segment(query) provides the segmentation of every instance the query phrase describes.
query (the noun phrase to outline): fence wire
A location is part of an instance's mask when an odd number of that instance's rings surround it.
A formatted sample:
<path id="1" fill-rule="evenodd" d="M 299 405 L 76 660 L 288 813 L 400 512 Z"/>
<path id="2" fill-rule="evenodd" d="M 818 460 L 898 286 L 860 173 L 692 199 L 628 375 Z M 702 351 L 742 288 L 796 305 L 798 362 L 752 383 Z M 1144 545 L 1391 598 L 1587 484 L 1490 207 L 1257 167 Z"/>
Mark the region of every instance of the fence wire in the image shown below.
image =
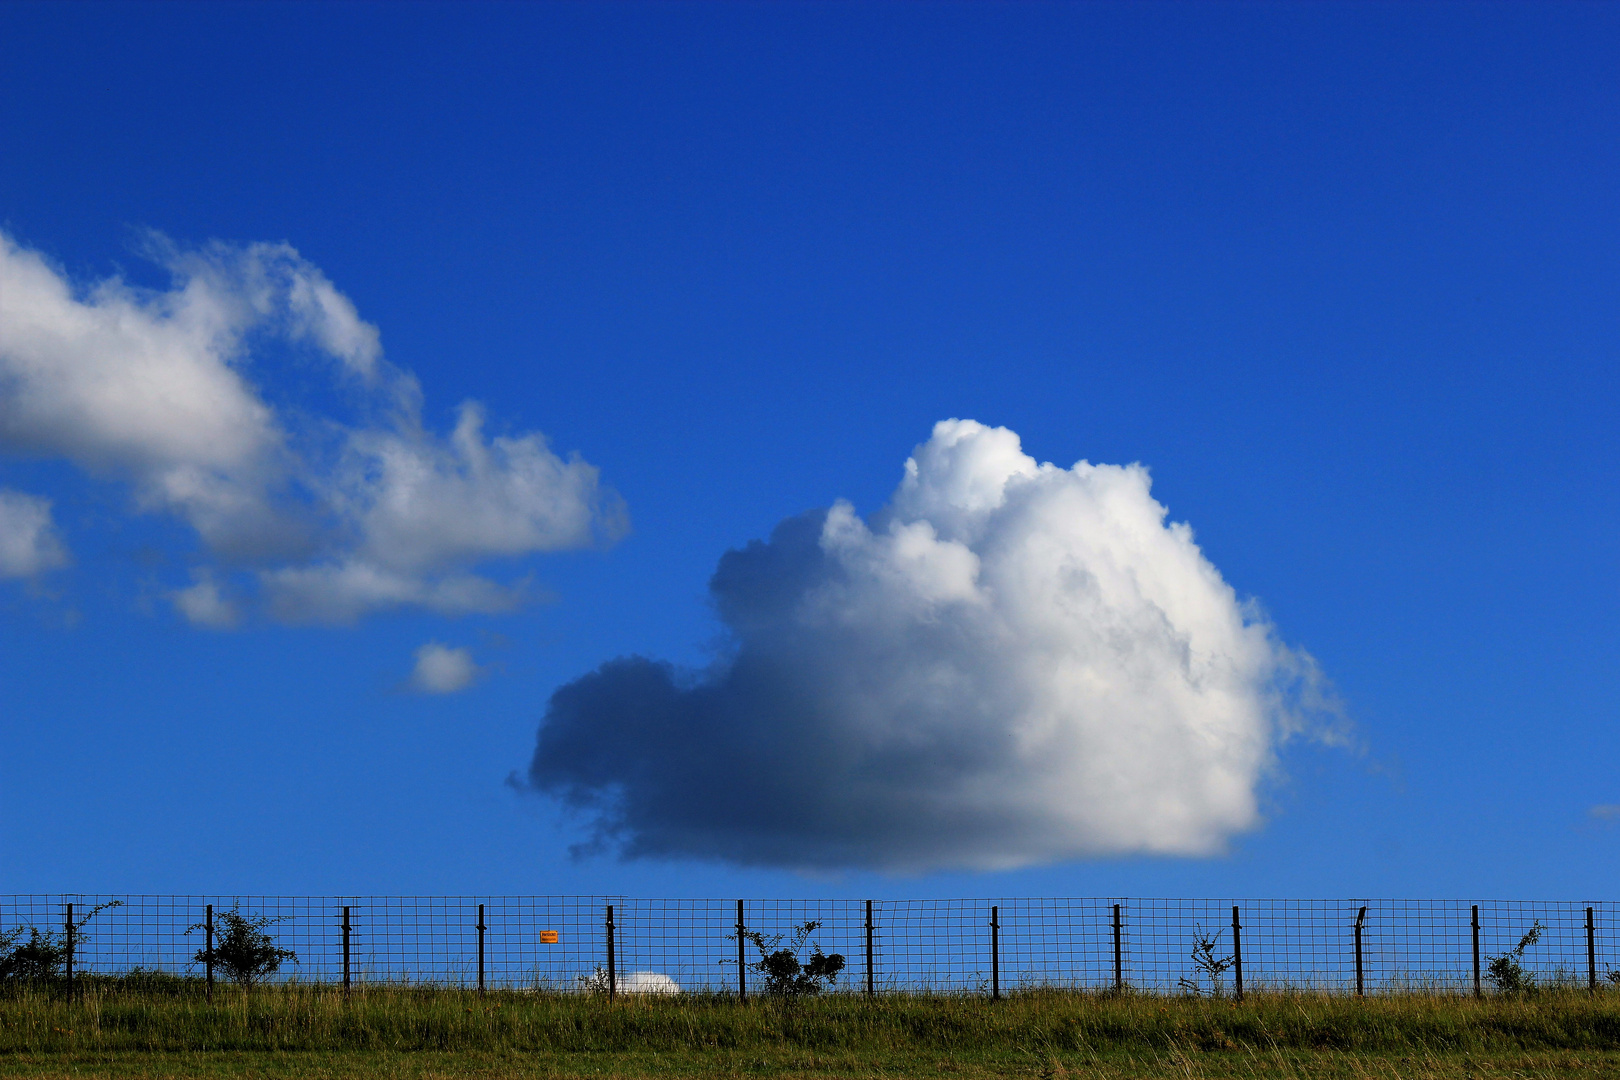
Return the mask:
<path id="1" fill-rule="evenodd" d="M 1540 985 L 1620 986 L 1620 904 L 1603 901 L 1553 902 L 1366 899 L 1336 900 L 1003 898 L 968 900 L 744 900 L 742 924 L 769 942 L 813 921 L 810 943 L 847 960 L 836 990 L 972 994 L 1050 988 L 1101 991 L 1122 987 L 1152 993 L 1230 992 L 1235 986 L 1238 946 L 1245 988 L 1351 993 L 1357 989 L 1355 925 L 1362 907 L 1361 981 L 1367 993 L 1474 992 L 1476 907 L 1480 989 L 1492 993 L 1489 960 L 1512 950 L 1534 926 L 1541 930 L 1518 962 Z M 225 911 L 270 920 L 264 930 L 295 955 L 272 979 L 336 985 L 344 975 L 344 922 L 348 919 L 348 969 L 351 982 L 477 986 L 480 968 L 489 989 L 605 990 L 610 971 L 618 992 L 735 992 L 738 988 L 738 901 L 713 899 L 638 899 L 610 896 L 327 897 L 31 894 L 0 896 L 0 935 L 16 929 L 62 934 L 70 903 L 76 920 L 105 904 L 76 936 L 73 964 L 78 973 L 109 976 L 145 971 L 198 976 L 207 907 L 213 905 L 217 935 Z M 744 964 L 759 960 L 758 947 L 745 941 Z M 751 990 L 760 990 L 757 973 L 744 969 Z M 1200 941 L 1208 944 L 1202 966 L 1193 954 Z"/>

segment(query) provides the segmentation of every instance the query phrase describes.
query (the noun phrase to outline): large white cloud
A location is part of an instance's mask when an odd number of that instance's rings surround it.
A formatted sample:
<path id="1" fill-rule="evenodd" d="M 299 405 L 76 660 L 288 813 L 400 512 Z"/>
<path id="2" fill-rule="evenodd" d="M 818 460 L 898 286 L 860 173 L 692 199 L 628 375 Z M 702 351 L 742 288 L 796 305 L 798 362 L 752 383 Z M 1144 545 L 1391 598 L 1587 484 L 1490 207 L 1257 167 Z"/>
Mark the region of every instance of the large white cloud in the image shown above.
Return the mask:
<path id="1" fill-rule="evenodd" d="M 1286 648 L 1201 553 L 1187 524 L 1168 523 L 1143 466 L 1036 464 L 1009 430 L 949 419 L 918 447 L 889 506 L 867 523 L 846 503 L 784 521 L 769 539 L 725 554 L 710 585 L 714 601 L 735 642 L 732 654 L 708 672 L 688 673 L 642 658 L 618 659 L 555 692 L 542 725 L 528 779 L 587 814 L 600 842 L 632 856 L 696 856 L 792 867 L 872 867 L 900 871 L 1007 867 L 1123 852 L 1206 856 L 1260 822 L 1257 792 L 1279 745 L 1318 697 L 1310 657 Z"/>
<path id="2" fill-rule="evenodd" d="M 271 610 L 286 619 L 344 621 L 385 606 L 422 606 L 445 612 L 501 610 L 522 601 L 522 587 L 495 581 L 475 569 L 482 561 L 613 541 L 625 528 L 622 505 L 586 461 L 555 455 L 538 432 L 488 438 L 479 406 L 465 402 L 448 438 L 423 426 L 417 380 L 383 360 L 378 332 L 318 270 L 287 244 L 222 245 L 187 251 L 152 236 L 147 249 L 174 277 L 168 290 L 139 289 L 115 277 L 79 290 L 40 254 L 0 234 L 0 447 L 25 455 L 66 458 L 97 475 L 130 480 L 140 509 L 176 513 L 193 526 L 210 554 L 236 568 L 252 568 Z M 266 388 L 288 381 L 275 369 L 296 364 L 305 380 L 311 358 L 332 399 L 346 402 L 354 417 L 345 421 L 303 404 L 277 405 Z M 236 607 L 211 575 L 172 593 L 179 610 L 205 625 L 228 625 L 237 619 Z"/>
<path id="3" fill-rule="evenodd" d="M 52 517 L 50 502 L 46 499 L 7 489 L 0 489 L 0 578 L 30 578 L 67 564 L 67 552 L 57 535 Z"/>

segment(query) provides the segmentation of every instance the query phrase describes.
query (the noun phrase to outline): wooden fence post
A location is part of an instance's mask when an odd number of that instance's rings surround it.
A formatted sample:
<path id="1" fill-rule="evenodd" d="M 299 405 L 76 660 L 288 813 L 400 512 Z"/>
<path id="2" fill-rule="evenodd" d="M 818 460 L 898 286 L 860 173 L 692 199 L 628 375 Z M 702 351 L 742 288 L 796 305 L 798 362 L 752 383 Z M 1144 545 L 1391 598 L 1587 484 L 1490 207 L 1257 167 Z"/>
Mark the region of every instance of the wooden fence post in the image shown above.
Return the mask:
<path id="1" fill-rule="evenodd" d="M 1233 955 L 1233 960 L 1235 980 L 1235 998 L 1239 1003 L 1244 999 L 1241 936 L 1241 929 L 1239 917 L 1239 907 L 1235 904 L 1232 909 Z"/>
<path id="2" fill-rule="evenodd" d="M 607 960 L 608 993 L 610 1000 L 616 997 L 616 964 L 615 927 L 613 905 L 606 905 L 606 938 Z"/>
<path id="3" fill-rule="evenodd" d="M 1363 926 L 1368 906 L 1363 905 L 1360 909 L 1354 927 L 1355 970 L 1356 974 L 1356 993 L 1358 997 L 1364 996 L 1363 959 Z"/>
<path id="4" fill-rule="evenodd" d="M 345 1001 L 349 1000 L 351 989 L 351 906 L 343 906 L 342 935 L 342 980 L 343 992 Z"/>
<path id="5" fill-rule="evenodd" d="M 66 983 L 67 999 L 70 1003 L 74 1000 L 75 994 L 74 978 L 75 974 L 75 930 L 73 918 L 74 905 L 70 901 L 66 906 L 65 932 L 66 966 Z"/>
<path id="6" fill-rule="evenodd" d="M 992 984 L 992 1001 L 1000 1001 L 999 970 L 999 912 L 997 906 L 992 906 L 990 925 L 991 934 Z"/>
<path id="7" fill-rule="evenodd" d="M 1589 993 L 1595 994 L 1597 990 L 1597 980 L 1595 954 L 1595 940 L 1594 911 L 1593 907 L 1589 906 L 1585 909 L 1589 988 Z"/>
<path id="8" fill-rule="evenodd" d="M 1113 926 L 1114 990 L 1116 994 L 1123 993 L 1124 987 L 1122 955 L 1122 905 L 1116 902 L 1113 906 Z"/>
<path id="9" fill-rule="evenodd" d="M 206 998 L 211 1004 L 214 985 L 214 945 L 213 904 L 207 904 L 205 911 L 205 950 Z"/>
<path id="10" fill-rule="evenodd" d="M 1471 924 L 1472 936 L 1472 967 L 1474 994 L 1475 998 L 1482 998 L 1481 968 L 1480 964 L 1479 915 L 1479 907 L 1476 903 L 1472 908 Z"/>
<path id="11" fill-rule="evenodd" d="M 740 1003 L 746 1003 L 747 997 L 746 984 L 745 939 L 746 926 L 744 916 L 744 901 L 740 899 L 736 902 L 737 965 L 738 971 L 738 990 Z"/>
<path id="12" fill-rule="evenodd" d="M 875 995 L 874 954 L 874 936 L 873 903 L 870 899 L 865 904 L 865 948 L 866 970 L 866 994 L 869 999 Z"/>
<path id="13" fill-rule="evenodd" d="M 485 971 L 485 904 L 481 903 L 478 905 L 477 934 L 477 979 L 478 991 L 481 995 L 485 993 L 486 986 Z"/>

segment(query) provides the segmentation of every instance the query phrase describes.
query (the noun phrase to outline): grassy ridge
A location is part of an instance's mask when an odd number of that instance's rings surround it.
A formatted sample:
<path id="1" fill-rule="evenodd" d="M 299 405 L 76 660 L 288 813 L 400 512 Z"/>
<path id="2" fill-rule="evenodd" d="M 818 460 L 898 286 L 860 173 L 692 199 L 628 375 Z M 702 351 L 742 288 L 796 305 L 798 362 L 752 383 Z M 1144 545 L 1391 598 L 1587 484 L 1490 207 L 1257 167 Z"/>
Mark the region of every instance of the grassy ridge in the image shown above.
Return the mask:
<path id="1" fill-rule="evenodd" d="M 230 1075 L 229 1063 L 255 1062 L 252 1072 L 308 1069 L 335 1075 L 574 1075 L 596 1072 L 618 1075 L 1052 1075 L 1075 1068 L 1119 1075 L 1445 1075 L 1481 1070 L 1474 1058 L 1492 1055 L 1521 1073 L 1556 1075 L 1573 1068 L 1620 1076 L 1620 995 L 1554 991 L 1516 999 L 1485 1000 L 1419 995 L 1357 999 L 1306 994 L 1254 993 L 1240 1005 L 1225 1000 L 1042 992 L 1016 994 L 997 1004 L 980 998 L 834 995 L 793 1004 L 760 1000 L 741 1006 L 730 996 L 593 997 L 392 987 L 357 992 L 349 1003 L 329 988 L 291 986 L 219 992 L 212 1006 L 191 991 L 164 994 L 91 986 L 78 1004 L 31 991 L 0 1000 L 0 1074 L 43 1075 L 95 1066 L 107 1075 Z M 1389 1071 L 1338 1071 L 1356 1064 L 1388 1063 Z"/>

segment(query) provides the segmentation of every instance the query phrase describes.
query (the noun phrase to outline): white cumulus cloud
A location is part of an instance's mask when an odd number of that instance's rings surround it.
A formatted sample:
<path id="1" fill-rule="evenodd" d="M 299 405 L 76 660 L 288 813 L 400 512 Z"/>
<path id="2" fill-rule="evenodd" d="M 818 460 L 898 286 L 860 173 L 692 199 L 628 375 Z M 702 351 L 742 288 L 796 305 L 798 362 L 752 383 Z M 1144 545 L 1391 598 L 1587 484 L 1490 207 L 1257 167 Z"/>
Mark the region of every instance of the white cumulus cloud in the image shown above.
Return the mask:
<path id="1" fill-rule="evenodd" d="M 13 490 L 0 489 L 0 578 L 30 578 L 68 563 L 68 555 L 55 530 L 49 500 Z"/>
<path id="2" fill-rule="evenodd" d="M 436 694 L 448 694 L 458 692 L 473 684 L 482 675 L 482 669 L 474 662 L 469 649 L 462 647 L 450 647 L 438 642 L 428 642 L 414 651 L 415 663 L 409 685 L 418 692 Z"/>
<path id="3" fill-rule="evenodd" d="M 949 419 L 915 452 L 889 505 L 868 522 L 844 502 L 781 522 L 770 539 L 725 554 L 710 585 L 716 608 L 734 640 L 731 654 L 708 671 L 693 673 L 640 657 L 621 658 L 555 691 L 541 726 L 528 780 L 586 814 L 600 843 L 634 856 L 694 856 L 800 868 L 871 867 L 907 873 L 953 868 L 993 869 L 1126 852 L 1208 856 L 1260 822 L 1258 791 L 1280 743 L 1322 700 L 1313 662 L 1285 646 L 1202 555 L 1187 524 L 1168 522 L 1143 466 L 1038 464 L 1010 430 Z"/>
<path id="4" fill-rule="evenodd" d="M 622 503 L 585 460 L 556 455 L 539 432 L 487 436 L 481 407 L 465 402 L 448 436 L 424 426 L 418 381 L 383 359 L 379 334 L 325 276 L 287 244 L 211 245 L 189 251 L 153 235 L 147 251 L 173 276 L 170 289 L 141 289 L 115 277 L 79 288 L 42 256 L 0 233 L 0 450 L 70 460 L 93 474 L 128 481 L 138 510 L 178 514 L 224 567 L 250 570 L 272 613 L 289 620 L 349 621 L 378 608 L 418 606 L 451 613 L 500 610 L 523 602 L 523 583 L 497 582 L 478 567 L 484 562 L 614 541 L 626 528 Z M 306 405 L 279 403 L 271 391 L 293 364 L 322 377 L 352 415 L 338 418 Z M 217 582 L 202 579 L 171 594 L 181 613 L 205 625 L 225 625 Z"/>

